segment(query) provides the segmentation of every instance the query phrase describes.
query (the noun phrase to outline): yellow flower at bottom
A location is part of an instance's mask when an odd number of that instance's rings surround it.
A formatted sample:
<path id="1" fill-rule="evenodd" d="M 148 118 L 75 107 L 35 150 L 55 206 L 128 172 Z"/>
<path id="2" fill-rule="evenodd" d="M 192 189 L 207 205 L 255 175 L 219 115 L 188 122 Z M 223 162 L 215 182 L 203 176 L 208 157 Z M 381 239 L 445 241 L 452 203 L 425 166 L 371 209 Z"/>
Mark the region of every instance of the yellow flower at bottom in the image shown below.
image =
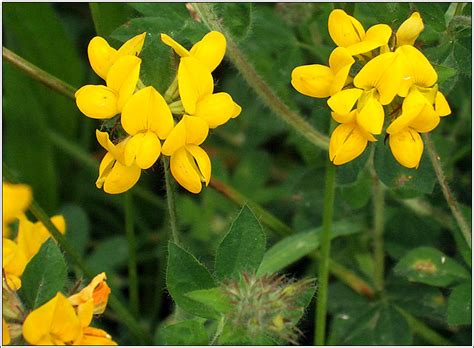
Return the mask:
<path id="1" fill-rule="evenodd" d="M 107 304 L 109 295 L 111 291 L 106 282 L 106 274 L 103 272 L 93 278 L 89 285 L 84 288 L 78 293 L 74 294 L 68 298 L 73 306 L 79 306 L 84 304 L 92 298 L 94 307 L 93 312 L 95 314 L 100 314 L 104 312 Z"/>
<path id="2" fill-rule="evenodd" d="M 407 128 L 395 134 L 390 134 L 389 139 L 389 143 L 392 153 L 397 161 L 404 166 L 408 168 L 418 168 L 424 148 L 424 145 L 421 137 L 419 133 L 412 129 Z"/>
<path id="3" fill-rule="evenodd" d="M 356 122 L 352 121 L 353 122 L 344 123 L 335 128 L 330 138 L 329 151 L 329 159 L 336 165 L 341 165 L 351 161 L 363 153 L 367 145 L 368 141 L 375 141 L 375 138 L 369 133 L 363 130 Z"/>
<path id="4" fill-rule="evenodd" d="M 6 345 L 10 344 L 10 336 L 8 327 L 7 323 L 6 323 L 4 318 L 2 316 L 2 345 Z"/>
<path id="5" fill-rule="evenodd" d="M 30 313 L 26 318 L 23 325 L 23 336 L 29 344 L 38 345 L 65 345 L 70 344 L 79 339 L 82 333 L 82 327 L 79 319 L 75 312 L 73 307 L 64 295 L 58 292 L 56 296 L 48 302 L 39 307 Z"/>

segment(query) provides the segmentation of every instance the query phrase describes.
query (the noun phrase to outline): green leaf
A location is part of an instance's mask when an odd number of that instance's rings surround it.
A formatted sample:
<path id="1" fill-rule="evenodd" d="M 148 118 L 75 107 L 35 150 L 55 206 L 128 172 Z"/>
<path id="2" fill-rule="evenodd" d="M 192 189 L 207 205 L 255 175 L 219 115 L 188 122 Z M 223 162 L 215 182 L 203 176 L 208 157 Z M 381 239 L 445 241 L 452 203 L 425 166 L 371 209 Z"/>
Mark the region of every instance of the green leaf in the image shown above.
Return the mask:
<path id="1" fill-rule="evenodd" d="M 53 238 L 49 238 L 41 247 L 37 254 L 31 260 L 27 265 L 22 276 L 22 285 L 21 290 L 24 298 L 30 309 L 34 309 L 40 306 L 55 296 L 57 292 L 62 290 L 65 284 L 67 277 L 67 267 L 63 255 Z"/>
<path id="2" fill-rule="evenodd" d="M 105 272 L 108 273 L 115 273 L 119 267 L 125 265 L 128 259 L 128 246 L 126 238 L 123 236 L 114 236 L 101 241 L 97 245 L 92 253 L 88 258 L 88 263 L 95 273 Z"/>
<path id="3" fill-rule="evenodd" d="M 228 298 L 221 288 L 217 287 L 215 288 L 200 290 L 196 290 L 185 294 L 185 296 L 191 299 L 201 303 L 213 309 L 219 313 L 224 313 L 229 312 L 232 308 Z"/>
<path id="4" fill-rule="evenodd" d="M 208 345 L 209 339 L 202 322 L 195 320 L 187 320 L 171 325 L 167 326 L 163 328 L 161 333 L 164 337 L 167 345 L 171 345 L 176 346 L 176 345 L 191 346 Z"/>
<path id="5" fill-rule="evenodd" d="M 366 170 L 360 172 L 356 181 L 350 185 L 342 186 L 337 187 L 340 191 L 345 202 L 347 202 L 352 208 L 357 209 L 363 208 L 369 201 L 371 197 L 372 193 L 371 187 L 372 181 L 370 173 Z"/>
<path id="6" fill-rule="evenodd" d="M 448 302 L 448 311 L 447 317 L 449 325 L 467 325 L 471 324 L 472 302 L 472 287 L 471 282 L 466 282 L 454 288 L 449 297 Z"/>
<path id="7" fill-rule="evenodd" d="M 248 206 L 244 206 L 230 228 L 230 229 L 218 247 L 216 255 L 215 267 L 216 275 L 219 279 L 232 278 L 245 271 L 256 271 L 261 263 L 265 250 L 266 238 L 263 229 L 258 220 Z"/>
<path id="8" fill-rule="evenodd" d="M 318 248 L 320 243 L 320 236 L 324 227 L 318 227 L 318 228 L 287 237 L 283 239 L 268 249 L 264 256 L 261 264 L 258 270 L 257 275 L 269 274 L 277 272 L 312 252 Z M 333 223 L 332 238 L 356 233 L 362 231 L 364 227 L 361 223 L 344 221 Z"/>
<path id="9" fill-rule="evenodd" d="M 97 35 L 104 37 L 109 37 L 115 28 L 123 24 L 133 16 L 134 11 L 129 4 L 123 3 L 89 3 L 91 13 L 94 23 Z"/>
<path id="10" fill-rule="evenodd" d="M 179 307 L 188 312 L 200 317 L 211 318 L 215 318 L 215 311 L 207 306 L 197 301 L 188 298 L 185 294 L 195 290 L 199 290 L 213 288 L 216 286 L 214 280 L 208 270 L 191 254 L 172 242 L 169 242 L 169 248 L 168 265 L 166 277 L 167 288 L 173 299 Z"/>
<path id="11" fill-rule="evenodd" d="M 411 250 L 403 257 L 396 266 L 394 270 L 396 274 L 407 277 L 409 281 L 422 283 L 434 286 L 446 287 L 452 284 L 469 278 L 469 273 L 455 261 L 445 255 L 441 252 L 433 248 L 427 247 L 422 247 Z"/>
<path id="12" fill-rule="evenodd" d="M 90 223 L 89 219 L 84 209 L 78 205 L 74 204 L 67 204 L 62 206 L 58 214 L 63 215 L 65 219 L 66 223 L 66 228 L 67 232 L 66 237 L 75 247 L 79 254 L 84 254 L 85 249 L 88 242 L 89 241 Z"/>
<path id="13" fill-rule="evenodd" d="M 218 17 L 222 17 L 223 24 L 231 34 L 234 39 L 238 42 L 246 39 L 252 29 L 253 11 L 253 3 L 219 3 L 214 5 L 215 11 Z"/>
<path id="14" fill-rule="evenodd" d="M 426 193 L 432 193 L 436 180 L 435 174 L 426 151 L 424 152 L 418 169 L 408 169 L 404 167 L 395 160 L 388 145 L 382 141 L 378 141 L 376 145 L 374 161 L 375 169 L 381 181 L 390 188 L 396 190 L 400 193 L 409 193 L 414 196 Z"/>

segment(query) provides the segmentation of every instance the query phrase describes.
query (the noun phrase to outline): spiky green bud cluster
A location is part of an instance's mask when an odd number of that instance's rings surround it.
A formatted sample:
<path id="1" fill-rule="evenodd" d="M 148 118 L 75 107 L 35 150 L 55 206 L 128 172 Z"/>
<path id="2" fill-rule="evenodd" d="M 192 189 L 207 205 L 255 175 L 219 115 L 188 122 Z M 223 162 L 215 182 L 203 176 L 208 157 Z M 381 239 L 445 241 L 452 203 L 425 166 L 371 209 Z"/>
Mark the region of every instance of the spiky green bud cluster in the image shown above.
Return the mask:
<path id="1" fill-rule="evenodd" d="M 277 342 L 283 341 L 297 344 L 297 339 L 303 333 L 295 326 L 304 312 L 304 295 L 314 286 L 312 280 L 293 281 L 282 276 L 272 275 L 256 276 L 255 274 L 243 273 L 238 280 L 232 280 L 223 284 L 223 289 L 230 300 L 233 309 L 226 314 L 229 323 L 245 332 L 252 340 L 263 337 L 267 337 Z"/>

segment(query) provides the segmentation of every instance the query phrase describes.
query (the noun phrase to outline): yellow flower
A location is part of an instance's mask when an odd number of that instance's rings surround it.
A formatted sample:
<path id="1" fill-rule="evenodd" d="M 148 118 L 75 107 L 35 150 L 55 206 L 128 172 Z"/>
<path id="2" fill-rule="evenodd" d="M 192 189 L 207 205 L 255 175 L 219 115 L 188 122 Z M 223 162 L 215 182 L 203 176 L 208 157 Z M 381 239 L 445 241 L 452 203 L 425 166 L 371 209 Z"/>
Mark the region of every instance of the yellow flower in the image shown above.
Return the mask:
<path id="1" fill-rule="evenodd" d="M 55 297 L 30 313 L 26 318 L 23 325 L 23 336 L 28 343 L 34 345 L 64 345 L 71 344 L 80 338 L 82 333 L 82 327 L 81 322 L 76 314 L 73 307 L 64 295 L 58 292 Z"/>
<path id="2" fill-rule="evenodd" d="M 342 47 L 337 47 L 331 54 L 329 58 L 329 67 L 318 64 L 300 66 L 295 68 L 292 72 L 292 78 L 291 82 L 294 88 L 299 92 L 305 95 L 318 98 L 323 98 L 331 96 L 340 91 L 346 83 L 348 78 L 350 69 L 355 61 L 352 57 L 348 50 Z"/>
<path id="3" fill-rule="evenodd" d="M 226 47 L 226 40 L 223 34 L 216 31 L 212 31 L 208 33 L 198 42 L 189 51 L 169 36 L 165 34 L 161 34 L 161 39 L 165 44 L 169 46 L 182 58 L 191 56 L 197 59 L 207 67 L 211 73 L 220 63 L 225 55 Z"/>
<path id="4" fill-rule="evenodd" d="M 2 182 L 2 199 L 3 204 L 2 209 L 3 235 L 4 237 L 8 236 L 9 232 L 8 225 L 24 213 L 30 204 L 32 200 L 32 191 L 30 186 L 22 184 L 13 184 L 5 182 Z"/>
<path id="5" fill-rule="evenodd" d="M 410 17 L 401 24 L 396 33 L 396 45 L 397 47 L 405 45 L 413 45 L 416 40 L 424 28 L 423 22 L 419 12 L 414 12 Z"/>
<path id="6" fill-rule="evenodd" d="M 34 255 L 38 252 L 42 244 L 51 236 L 46 227 L 40 222 L 32 223 L 25 217 L 19 219 L 20 220 L 17 238 L 18 247 L 25 256 L 28 263 Z M 60 215 L 56 215 L 51 218 L 51 221 L 62 234 L 64 234 L 66 229 L 66 223 L 64 217 Z"/>
<path id="7" fill-rule="evenodd" d="M 419 133 L 414 130 L 410 128 L 404 128 L 399 132 L 390 135 L 389 139 L 389 143 L 392 153 L 397 161 L 404 166 L 408 168 L 418 168 L 421 157 L 423 152 L 424 146 L 423 142 Z"/>
<path id="8" fill-rule="evenodd" d="M 386 45 L 391 36 L 392 32 L 391 28 L 385 24 L 378 24 L 371 27 L 366 32 L 360 22 L 340 9 L 336 9 L 331 12 L 328 21 L 328 28 L 330 36 L 337 46 L 347 48 L 351 55 L 357 55 L 371 51 L 379 47 Z"/>
<path id="9" fill-rule="evenodd" d="M 80 111 L 87 116 L 96 119 L 107 119 L 112 117 L 121 112 L 125 104 L 130 98 L 134 92 L 139 78 L 141 59 L 132 55 L 126 55 L 117 59 L 108 71 L 106 79 L 106 86 L 100 85 L 87 85 L 82 87 L 75 93 L 76 103 Z"/>
<path id="10" fill-rule="evenodd" d="M 179 92 L 184 109 L 187 115 L 196 116 L 206 121 L 209 128 L 215 128 L 227 122 L 229 119 L 237 117 L 241 111 L 241 107 L 233 101 L 232 97 L 228 94 L 223 92 L 213 94 L 214 84 L 212 76 L 208 69 L 196 58 L 191 56 L 180 59 L 178 70 L 178 82 Z"/>
<path id="11" fill-rule="evenodd" d="M 208 134 L 208 127 L 205 121 L 199 117 L 184 115 L 182 119 L 174 128 L 171 132 L 163 145 L 162 151 L 164 155 L 171 156 L 170 163 L 171 173 L 181 186 L 193 193 L 199 193 L 202 188 L 201 181 L 208 185 L 211 177 L 211 163 L 207 154 L 199 145 L 203 143 Z"/>
<path id="12" fill-rule="evenodd" d="M 165 139 L 173 128 L 174 124 L 173 118 L 168 105 L 160 93 L 150 86 L 139 91 L 133 95 L 123 109 L 121 119 L 122 125 L 125 131 L 132 136 L 127 142 L 125 146 L 124 158 L 126 166 L 130 166 L 134 163 L 142 169 L 147 169 L 155 163 L 161 152 L 161 146 L 160 139 Z"/>
<path id="13" fill-rule="evenodd" d="M 95 73 L 103 79 L 106 80 L 108 72 L 113 64 L 121 57 L 129 55 L 138 56 L 142 49 L 146 35 L 145 32 L 130 39 L 126 42 L 117 50 L 111 47 L 106 40 L 98 36 L 94 37 L 90 42 L 88 46 L 88 55 L 91 66 Z"/>
<path id="14" fill-rule="evenodd" d="M 2 345 L 6 345 L 10 344 L 10 336 L 8 327 L 7 323 L 6 323 L 4 318 L 2 316 Z"/>
<path id="15" fill-rule="evenodd" d="M 15 242 L 7 238 L 3 238 L 2 249 L 2 266 L 7 286 L 13 290 L 17 290 L 21 288 L 21 276 L 25 268 L 28 261 L 26 257 L 22 251 Z"/>
<path id="16" fill-rule="evenodd" d="M 99 275 L 95 276 L 92 280 L 89 285 L 84 288 L 78 293 L 72 295 L 68 299 L 73 306 L 79 306 L 83 305 L 92 299 L 93 305 L 93 314 L 100 314 L 104 312 L 107 304 L 109 295 L 111 291 L 106 282 L 106 273 L 100 273 Z"/>
<path id="17" fill-rule="evenodd" d="M 108 151 L 102 160 L 99 167 L 99 176 L 96 182 L 97 189 L 103 188 L 106 193 L 113 194 L 118 194 L 127 191 L 136 184 L 141 174 L 141 169 L 135 163 L 129 166 L 125 165 L 125 156 L 124 156 L 126 144 L 130 138 L 128 138 L 116 145 L 110 141 L 108 133 L 96 130 L 96 137 L 101 146 Z"/>

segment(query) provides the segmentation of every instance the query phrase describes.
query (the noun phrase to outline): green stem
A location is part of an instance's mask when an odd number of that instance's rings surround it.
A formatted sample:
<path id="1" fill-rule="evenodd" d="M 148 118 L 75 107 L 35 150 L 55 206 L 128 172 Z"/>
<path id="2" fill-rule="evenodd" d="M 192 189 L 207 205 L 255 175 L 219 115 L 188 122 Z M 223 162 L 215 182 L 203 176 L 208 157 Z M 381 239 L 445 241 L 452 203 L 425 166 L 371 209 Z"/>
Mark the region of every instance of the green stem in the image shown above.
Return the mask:
<path id="1" fill-rule="evenodd" d="M 222 333 L 224 328 L 225 322 L 225 316 L 222 315 L 218 323 L 215 334 L 211 341 L 210 341 L 209 345 L 214 345 L 219 337 Z"/>
<path id="2" fill-rule="evenodd" d="M 302 116 L 295 112 L 278 97 L 268 85 L 259 75 L 255 69 L 250 63 L 250 61 L 238 47 L 234 41 L 232 36 L 222 24 L 222 21 L 215 15 L 212 4 L 202 3 L 193 3 L 192 5 L 199 16 L 209 29 L 219 31 L 225 35 L 227 42 L 228 56 L 233 64 L 237 68 L 249 85 L 263 101 L 270 110 L 271 110 L 296 131 L 314 145 L 327 151 L 329 142 L 327 137 L 312 127 Z"/>
<path id="3" fill-rule="evenodd" d="M 315 333 L 314 345 L 324 345 L 325 343 L 326 322 L 327 308 L 327 296 L 329 272 L 330 254 L 331 234 L 335 192 L 335 167 L 329 160 L 326 165 L 325 193 L 324 197 L 323 214 L 323 231 L 321 237 L 321 259 L 319 263 L 318 282 L 318 294 L 316 304 Z"/>
<path id="4" fill-rule="evenodd" d="M 461 232 L 469 247 L 472 248 L 471 241 L 471 230 L 462 213 L 459 207 L 457 200 L 452 192 L 449 187 L 441 165 L 440 158 L 436 151 L 429 135 L 427 133 L 423 135 L 430 159 L 437 177 L 439 183 L 446 201 L 461 231 Z"/>
<path id="5" fill-rule="evenodd" d="M 384 243 L 383 235 L 384 229 L 384 209 L 385 199 L 384 188 L 374 170 L 372 174 L 373 184 L 372 188 L 374 213 L 373 220 L 374 230 L 373 234 L 374 252 L 374 282 L 377 291 L 382 291 L 384 287 L 384 270 L 385 266 Z"/>
<path id="6" fill-rule="evenodd" d="M 126 192 L 124 195 L 125 229 L 128 247 L 128 263 L 129 299 L 131 311 L 136 315 L 139 313 L 139 301 L 138 284 L 137 269 L 136 238 L 134 224 L 134 217 L 132 196 L 130 192 Z"/>
<path id="7" fill-rule="evenodd" d="M 2 46 L 2 55 L 4 59 L 22 71 L 26 73 L 33 78 L 61 94 L 73 99 L 76 97 L 74 96 L 76 89 L 66 83 L 27 61 L 6 48 Z"/>
<path id="8" fill-rule="evenodd" d="M 164 95 L 164 98 L 167 103 L 170 103 L 179 96 L 178 83 L 177 75 L 176 75 L 173 81 L 166 91 Z"/>
<path id="9" fill-rule="evenodd" d="M 397 310 L 404 316 L 414 333 L 425 339 L 428 342 L 436 346 L 451 346 L 454 344 L 443 337 L 436 332 L 428 326 L 422 322 L 406 311 L 401 308 L 397 307 Z"/>
<path id="10" fill-rule="evenodd" d="M 164 169 L 165 175 L 165 179 L 167 195 L 168 210 L 169 214 L 172 239 L 174 243 L 179 244 L 178 232 L 178 228 L 176 216 L 176 210 L 173 185 L 169 167 L 169 159 L 163 155 L 162 158 L 162 162 Z"/>
<path id="11" fill-rule="evenodd" d="M 49 217 L 37 202 L 33 200 L 29 208 L 30 212 L 41 222 L 69 257 L 71 261 L 79 267 L 86 277 L 91 278 L 95 275 L 87 264 L 73 246 L 51 221 Z M 109 305 L 116 313 L 120 319 L 129 329 L 133 333 L 135 337 L 146 343 L 152 342 L 151 337 L 145 333 L 138 322 L 122 303 L 118 299 L 113 293 L 110 293 L 108 301 Z M 16 183 L 17 181 L 11 173 L 7 166 L 3 163 L 3 175 L 9 182 Z"/>

